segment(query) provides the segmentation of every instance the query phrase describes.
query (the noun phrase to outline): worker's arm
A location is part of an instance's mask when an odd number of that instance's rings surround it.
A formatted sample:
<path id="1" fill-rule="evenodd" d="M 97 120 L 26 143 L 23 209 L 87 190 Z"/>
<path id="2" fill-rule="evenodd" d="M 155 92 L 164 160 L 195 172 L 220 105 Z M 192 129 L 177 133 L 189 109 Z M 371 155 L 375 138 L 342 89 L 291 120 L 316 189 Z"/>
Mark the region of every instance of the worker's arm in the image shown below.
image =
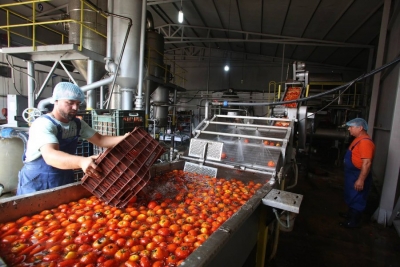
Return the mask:
<path id="1" fill-rule="evenodd" d="M 108 148 L 115 146 L 117 144 L 126 137 L 129 133 L 127 133 L 123 136 L 110 136 L 102 135 L 96 132 L 93 136 L 87 139 L 90 142 L 95 145 L 99 147 Z"/>
<path id="2" fill-rule="evenodd" d="M 88 174 L 91 176 L 100 178 L 101 169 L 99 169 L 95 163 L 95 159 L 99 156 L 98 155 L 89 157 L 85 157 L 74 155 L 69 154 L 65 152 L 59 150 L 59 144 L 45 144 L 40 149 L 43 158 L 47 164 L 56 168 L 61 169 L 77 169 L 82 168 L 83 172 Z"/>
<path id="3" fill-rule="evenodd" d="M 371 168 L 372 160 L 370 159 L 364 158 L 362 159 L 362 163 L 361 170 L 359 176 L 354 185 L 355 190 L 360 191 L 364 189 L 364 183 L 369 173 Z"/>

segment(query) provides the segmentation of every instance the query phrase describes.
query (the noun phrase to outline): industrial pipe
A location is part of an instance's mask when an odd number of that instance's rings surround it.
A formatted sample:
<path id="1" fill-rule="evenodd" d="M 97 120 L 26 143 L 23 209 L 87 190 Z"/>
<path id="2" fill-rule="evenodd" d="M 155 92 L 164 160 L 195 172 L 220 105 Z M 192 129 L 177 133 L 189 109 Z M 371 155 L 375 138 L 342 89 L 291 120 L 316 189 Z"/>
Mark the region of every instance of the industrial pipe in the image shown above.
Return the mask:
<path id="1" fill-rule="evenodd" d="M 113 81 L 115 74 L 109 77 L 98 81 L 91 84 L 86 85 L 81 87 L 81 89 L 84 93 L 85 92 L 89 90 L 92 90 L 101 86 L 106 85 Z M 45 110 L 45 106 L 49 104 L 52 98 L 53 97 L 50 97 L 40 101 L 37 108 L 42 111 L 43 110 Z"/>
<path id="2" fill-rule="evenodd" d="M 139 63 L 138 86 L 137 94 L 135 104 L 135 109 L 138 110 L 143 110 L 143 94 L 142 96 L 143 88 L 143 73 L 144 65 L 145 43 L 145 38 L 147 14 L 147 0 L 143 0 L 142 9 L 142 18 L 141 22 L 142 22 L 141 26 L 140 41 Z"/>

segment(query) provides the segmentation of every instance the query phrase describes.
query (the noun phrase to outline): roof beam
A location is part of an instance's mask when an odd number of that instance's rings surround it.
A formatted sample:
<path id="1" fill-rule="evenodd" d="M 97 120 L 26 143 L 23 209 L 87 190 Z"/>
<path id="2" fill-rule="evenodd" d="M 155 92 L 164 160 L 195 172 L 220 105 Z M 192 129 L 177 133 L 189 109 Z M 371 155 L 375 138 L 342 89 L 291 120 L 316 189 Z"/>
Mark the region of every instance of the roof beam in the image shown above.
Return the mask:
<path id="1" fill-rule="evenodd" d="M 215 28 L 196 26 L 177 24 L 168 24 L 154 28 L 164 35 L 165 44 L 193 43 L 206 42 L 236 42 L 269 43 L 283 44 L 300 45 L 324 46 L 335 47 L 360 48 L 374 48 L 370 45 L 330 41 L 296 37 L 275 35 L 244 31 Z M 217 38 L 211 37 L 213 32 L 234 32 L 242 35 L 244 37 L 235 39 L 227 38 Z M 188 30 L 193 30 L 196 29 L 203 29 L 208 33 L 203 36 L 195 37 L 185 36 L 185 32 Z"/>

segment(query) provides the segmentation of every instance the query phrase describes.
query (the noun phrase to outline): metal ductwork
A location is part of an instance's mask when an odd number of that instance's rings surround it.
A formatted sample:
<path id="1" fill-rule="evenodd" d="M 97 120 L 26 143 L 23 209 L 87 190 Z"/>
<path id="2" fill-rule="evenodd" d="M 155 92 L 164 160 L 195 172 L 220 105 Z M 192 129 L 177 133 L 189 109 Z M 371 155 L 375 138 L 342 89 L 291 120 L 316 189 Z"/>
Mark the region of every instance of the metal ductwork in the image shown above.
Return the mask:
<path id="1" fill-rule="evenodd" d="M 82 44 L 84 48 L 92 51 L 101 55 L 106 55 L 106 39 L 99 35 L 95 32 L 83 27 L 82 32 Z M 73 60 L 72 63 L 75 67 L 86 80 L 91 79 L 89 80 L 95 81 L 99 80 L 106 74 L 105 64 L 101 62 L 94 62 L 93 69 L 90 73 L 93 77 L 88 77 L 88 65 L 87 60 Z M 85 5 L 84 6 L 84 13 L 83 23 L 89 27 L 105 35 L 107 31 L 107 19 Z M 81 21 L 81 0 L 71 0 L 69 3 L 70 18 L 74 20 Z M 80 24 L 76 23 L 70 23 L 69 28 L 69 43 L 80 45 Z M 107 10 L 107 0 L 92 0 L 95 5 L 104 10 Z"/>

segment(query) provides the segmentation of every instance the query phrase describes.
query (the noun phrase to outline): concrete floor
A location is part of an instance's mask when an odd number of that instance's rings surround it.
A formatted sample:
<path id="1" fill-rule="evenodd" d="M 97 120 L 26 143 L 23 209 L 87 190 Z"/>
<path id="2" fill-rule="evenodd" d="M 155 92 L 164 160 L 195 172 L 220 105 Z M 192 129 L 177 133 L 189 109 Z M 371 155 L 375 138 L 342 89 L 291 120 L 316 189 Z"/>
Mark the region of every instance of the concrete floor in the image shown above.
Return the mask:
<path id="1" fill-rule="evenodd" d="M 309 165 L 308 171 L 303 167 L 299 177 L 298 185 L 290 191 L 304 196 L 300 209 L 300 214 L 296 217 L 293 232 L 281 232 L 276 256 L 273 260 L 269 261 L 267 266 L 277 267 L 304 266 L 324 266 L 328 267 L 335 266 L 400 266 L 400 237 L 393 227 L 384 227 L 370 220 L 379 203 L 380 196 L 376 190 L 372 190 L 369 196 L 368 206 L 363 218 L 363 223 L 360 229 L 344 229 L 338 225 L 343 219 L 339 217 L 338 213 L 347 209 L 343 200 L 343 176 L 342 167 L 338 167 L 333 164 L 326 166 L 322 163 L 315 160 Z"/>

